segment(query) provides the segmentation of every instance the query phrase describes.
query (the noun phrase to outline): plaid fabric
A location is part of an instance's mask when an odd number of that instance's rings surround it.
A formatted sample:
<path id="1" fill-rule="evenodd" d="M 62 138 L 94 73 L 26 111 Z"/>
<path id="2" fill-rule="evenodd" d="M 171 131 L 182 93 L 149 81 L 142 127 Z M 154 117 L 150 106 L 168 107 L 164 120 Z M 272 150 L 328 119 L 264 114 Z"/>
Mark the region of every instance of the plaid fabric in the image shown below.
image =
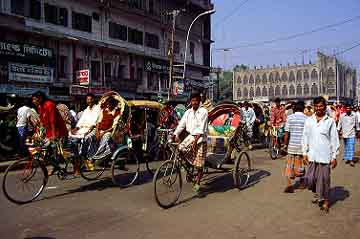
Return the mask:
<path id="1" fill-rule="evenodd" d="M 305 172 L 305 168 L 304 166 L 303 155 L 289 154 L 288 153 L 286 161 L 285 176 L 291 178 L 300 177 L 304 176 Z"/>
<path id="2" fill-rule="evenodd" d="M 351 138 L 344 138 L 344 160 L 353 160 L 354 155 L 355 151 L 355 147 L 356 139 L 355 137 Z"/>
<path id="3" fill-rule="evenodd" d="M 194 153 L 192 149 L 192 145 L 194 141 L 194 136 L 190 135 L 189 134 L 182 142 L 179 146 L 179 150 L 181 153 L 183 158 L 184 158 L 190 162 L 194 167 L 200 168 L 204 167 L 207 151 L 207 144 L 206 142 L 198 143 Z"/>

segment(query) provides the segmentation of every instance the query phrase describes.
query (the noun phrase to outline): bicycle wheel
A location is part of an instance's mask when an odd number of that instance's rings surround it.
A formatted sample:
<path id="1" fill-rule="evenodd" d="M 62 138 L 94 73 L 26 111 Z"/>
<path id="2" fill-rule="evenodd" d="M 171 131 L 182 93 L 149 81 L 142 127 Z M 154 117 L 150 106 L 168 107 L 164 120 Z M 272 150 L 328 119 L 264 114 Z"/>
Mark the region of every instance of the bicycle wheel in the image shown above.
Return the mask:
<path id="1" fill-rule="evenodd" d="M 115 159 L 113 160 L 111 168 L 112 178 L 113 183 L 123 188 L 127 187 L 133 184 L 134 184 L 138 177 L 139 176 L 140 166 L 138 159 L 135 152 L 127 149 L 117 155 Z"/>
<path id="2" fill-rule="evenodd" d="M 271 159 L 274 160 L 278 158 L 279 156 L 280 150 L 279 150 L 277 145 L 273 145 L 273 140 L 271 137 L 269 144 L 269 154 Z"/>
<path id="3" fill-rule="evenodd" d="M 8 167 L 5 172 L 2 186 L 4 194 L 9 201 L 19 204 L 23 204 L 28 203 L 34 200 L 41 194 L 47 183 L 48 179 L 48 175 L 47 170 L 39 160 L 35 159 L 35 160 L 24 159 L 15 162 Z"/>
<path id="4" fill-rule="evenodd" d="M 102 176 L 106 168 L 106 160 L 100 160 L 93 162 L 89 163 L 91 162 L 88 160 L 82 160 L 80 164 L 80 173 L 82 177 L 83 178 L 89 181 L 92 181 L 97 179 Z"/>
<path id="5" fill-rule="evenodd" d="M 180 196 L 182 189 L 182 182 L 181 171 L 177 164 L 172 160 L 167 160 L 160 166 L 156 172 L 153 180 L 154 186 L 154 196 L 156 201 L 159 206 L 165 209 L 172 207 L 176 203 Z"/>
<path id="6" fill-rule="evenodd" d="M 251 164 L 250 158 L 247 152 L 241 152 L 237 157 L 235 161 L 233 173 L 233 179 L 235 187 L 236 187 L 240 190 L 244 188 L 247 184 L 250 178 Z"/>

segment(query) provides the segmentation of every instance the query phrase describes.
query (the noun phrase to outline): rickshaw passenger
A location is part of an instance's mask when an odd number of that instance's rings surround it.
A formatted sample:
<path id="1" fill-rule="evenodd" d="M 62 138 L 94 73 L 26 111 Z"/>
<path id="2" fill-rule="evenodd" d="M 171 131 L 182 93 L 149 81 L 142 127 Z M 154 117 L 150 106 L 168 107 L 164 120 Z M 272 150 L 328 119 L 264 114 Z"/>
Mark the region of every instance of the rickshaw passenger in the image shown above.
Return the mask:
<path id="1" fill-rule="evenodd" d="M 194 185 L 194 191 L 198 193 L 200 190 L 200 181 L 203 175 L 203 169 L 205 162 L 207 150 L 207 142 L 208 120 L 208 111 L 204 108 L 200 106 L 201 97 L 199 93 L 192 93 L 191 98 L 191 104 L 192 108 L 186 111 L 184 115 L 180 121 L 174 133 L 175 140 L 179 143 L 179 137 L 184 129 L 190 134 L 179 144 L 179 150 L 182 155 L 182 158 L 184 158 L 191 162 L 194 167 L 197 168 L 197 176 L 196 181 Z"/>
<path id="2" fill-rule="evenodd" d="M 93 136 L 93 142 L 97 141 L 99 146 L 96 153 L 91 157 L 91 160 L 100 160 L 105 158 L 111 154 L 113 150 L 113 145 L 111 139 L 113 131 L 120 117 L 120 109 L 117 107 L 119 102 L 114 97 L 110 96 L 105 102 L 105 108 L 101 111 L 98 122 L 96 126 L 96 132 Z"/>

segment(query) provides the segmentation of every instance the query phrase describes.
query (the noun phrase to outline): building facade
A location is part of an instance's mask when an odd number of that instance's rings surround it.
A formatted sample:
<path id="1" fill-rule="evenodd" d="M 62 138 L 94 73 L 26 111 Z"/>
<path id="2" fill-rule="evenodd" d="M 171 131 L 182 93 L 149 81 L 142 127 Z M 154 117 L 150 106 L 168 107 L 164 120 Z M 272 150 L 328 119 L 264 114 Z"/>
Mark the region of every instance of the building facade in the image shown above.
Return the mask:
<path id="1" fill-rule="evenodd" d="M 175 64 L 180 63 L 184 60 L 185 39 L 188 27 L 194 18 L 200 13 L 213 8 L 211 1 L 161 0 L 81 0 L 77 1 L 65 0 L 0 0 L 0 85 L 1 93 L 12 93 L 26 96 L 37 90 L 41 89 L 55 98 L 67 100 L 72 96 L 81 96 L 90 91 L 100 95 L 109 89 L 117 91 L 128 98 L 143 97 L 153 97 L 167 92 L 169 87 L 169 59 L 168 55 L 170 44 L 172 25 L 172 18 L 167 12 L 176 9 L 186 9 L 185 13 L 180 13 L 176 19 L 174 58 Z M 190 83 L 201 86 L 210 69 L 211 20 L 209 15 L 198 20 L 193 27 L 190 36 L 187 64 L 188 68 L 186 76 Z M 90 74 L 90 88 L 79 86 L 79 70 L 88 70 Z"/>
<path id="2" fill-rule="evenodd" d="M 275 67 L 259 68 L 242 70 L 234 72 L 233 85 L 233 92 L 234 100 L 239 101 L 249 100 L 270 101 L 277 97 L 283 100 L 295 100 L 297 99 L 310 100 L 319 95 L 325 96 L 331 101 L 353 101 L 356 96 L 356 84 L 357 86 L 356 70 L 345 64 L 340 62 L 336 57 L 328 56 L 318 52 L 317 57 L 317 61 L 315 64 L 293 65 Z"/>

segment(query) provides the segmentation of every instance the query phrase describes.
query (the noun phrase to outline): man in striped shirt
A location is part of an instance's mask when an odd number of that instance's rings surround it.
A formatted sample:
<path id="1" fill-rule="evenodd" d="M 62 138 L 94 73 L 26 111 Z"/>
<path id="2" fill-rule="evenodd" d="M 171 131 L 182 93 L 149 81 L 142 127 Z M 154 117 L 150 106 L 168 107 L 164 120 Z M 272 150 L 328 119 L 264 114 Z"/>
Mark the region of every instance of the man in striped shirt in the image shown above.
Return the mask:
<path id="1" fill-rule="evenodd" d="M 305 173 L 304 162 L 303 158 L 302 145 L 302 140 L 305 121 L 307 117 L 304 113 L 304 102 L 298 101 L 293 108 L 295 113 L 289 116 L 285 125 L 285 145 L 287 145 L 288 150 L 288 154 L 286 162 L 285 175 L 287 179 L 287 186 L 284 191 L 286 193 L 294 193 L 294 186 L 293 181 L 296 177 L 300 177 L 300 184 L 299 188 L 305 188 L 304 186 L 303 177 Z"/>

